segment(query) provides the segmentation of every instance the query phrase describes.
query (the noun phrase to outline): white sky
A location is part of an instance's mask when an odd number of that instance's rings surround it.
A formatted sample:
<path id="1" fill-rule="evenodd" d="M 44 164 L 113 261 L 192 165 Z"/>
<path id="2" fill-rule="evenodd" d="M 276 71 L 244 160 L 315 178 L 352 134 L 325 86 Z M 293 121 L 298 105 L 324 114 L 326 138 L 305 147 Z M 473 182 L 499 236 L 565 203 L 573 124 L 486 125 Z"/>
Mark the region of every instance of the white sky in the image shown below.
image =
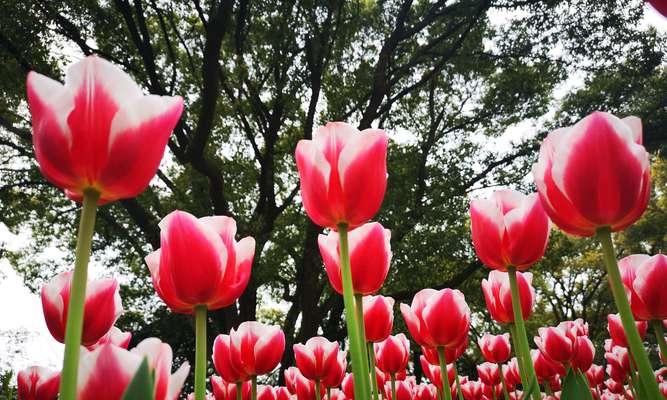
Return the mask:
<path id="1" fill-rule="evenodd" d="M 54 340 L 49 334 L 42 316 L 41 303 L 38 295 L 31 293 L 23 283 L 22 279 L 12 268 L 6 258 L 0 258 L 0 371 L 11 369 L 15 372 L 32 365 L 40 365 L 56 369 L 62 357 L 62 345 Z M 489 144 L 506 151 L 515 143 L 521 142 L 533 135 L 541 121 L 525 121 L 507 130 L 504 134 Z M 13 249 L 23 246 L 31 239 L 29 232 L 11 233 L 0 223 L 0 248 Z M 662 32 L 667 32 L 667 20 L 647 5 L 645 17 L 645 26 L 652 26 Z M 561 96 L 580 84 L 580 78 L 574 78 L 559 89 Z M 100 276 L 102 268 L 93 261 L 91 268 L 91 277 Z M 57 250 L 46 251 L 48 258 L 58 258 Z"/>

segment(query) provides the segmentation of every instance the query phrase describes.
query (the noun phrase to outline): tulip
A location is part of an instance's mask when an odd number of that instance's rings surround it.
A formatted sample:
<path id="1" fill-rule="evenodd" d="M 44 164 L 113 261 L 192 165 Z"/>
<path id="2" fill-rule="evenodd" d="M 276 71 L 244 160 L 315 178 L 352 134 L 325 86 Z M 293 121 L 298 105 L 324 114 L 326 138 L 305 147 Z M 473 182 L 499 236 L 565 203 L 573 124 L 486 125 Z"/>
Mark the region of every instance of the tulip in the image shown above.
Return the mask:
<path id="1" fill-rule="evenodd" d="M 474 248 L 481 261 L 490 268 L 505 271 L 512 267 L 522 271 L 527 269 L 541 258 L 544 254 L 548 240 L 550 226 L 549 221 L 537 194 L 525 195 L 513 190 L 506 189 L 496 191 L 492 194 L 491 199 L 476 199 L 472 201 L 470 206 L 472 237 Z"/>
<path id="2" fill-rule="evenodd" d="M 154 286 L 159 296 L 173 311 L 181 313 L 192 313 L 196 306 L 204 306 L 209 310 L 215 310 L 233 304 L 245 289 L 250 277 L 250 272 L 255 250 L 255 240 L 251 237 L 242 238 L 238 243 L 235 239 L 236 231 L 236 222 L 231 218 L 223 216 L 206 217 L 198 219 L 188 213 L 176 210 L 169 214 L 160 222 L 161 236 L 161 248 L 146 257 L 146 262 L 150 270 Z"/>
<path id="3" fill-rule="evenodd" d="M 443 391 L 443 382 L 447 382 L 447 385 L 455 380 L 456 373 L 454 369 L 452 364 L 448 364 L 446 368 L 446 379 L 443 378 L 441 369 L 436 365 L 430 364 L 425 356 L 420 356 L 420 363 L 423 372 L 427 379 L 440 390 Z"/>
<path id="4" fill-rule="evenodd" d="M 604 379 L 604 369 L 601 365 L 592 364 L 590 368 L 585 372 L 587 379 L 591 386 L 592 387 L 597 387 L 603 383 Z"/>
<path id="5" fill-rule="evenodd" d="M 641 263 L 639 267 L 636 271 L 636 275 L 632 286 L 637 296 L 643 304 L 646 314 L 638 316 L 643 320 L 658 320 L 661 324 L 663 319 L 667 319 L 667 285 L 665 279 L 667 271 L 667 256 L 663 254 L 657 254 Z"/>
<path id="6" fill-rule="evenodd" d="M 456 362 L 463 354 L 468 347 L 469 341 L 467 336 L 464 341 L 457 347 L 445 348 L 444 359 L 448 364 Z M 437 348 L 430 348 L 421 346 L 422 353 L 429 363 L 435 365 L 439 365 L 439 353 Z"/>
<path id="7" fill-rule="evenodd" d="M 287 388 L 283 386 L 279 386 L 281 387 L 274 387 L 274 391 L 276 395 L 276 400 L 290 400 L 291 396 L 291 395 Z M 346 399 L 341 399 L 344 400 Z"/>
<path id="8" fill-rule="evenodd" d="M 604 383 L 608 390 L 612 393 L 621 394 L 621 393 L 625 394 L 625 388 L 623 384 L 623 382 L 616 381 L 613 379 L 607 379 Z M 621 398 L 625 400 L 625 396 Z"/>
<path id="9" fill-rule="evenodd" d="M 214 395 L 210 394 L 207 393 L 205 396 L 205 400 L 216 400 Z M 186 400 L 195 400 L 195 393 L 191 393 L 187 395 Z"/>
<path id="10" fill-rule="evenodd" d="M 605 358 L 607 362 L 607 366 L 606 373 L 618 382 L 624 382 L 630 372 L 630 357 L 627 349 L 619 346 L 614 346 L 610 352 L 605 353 Z"/>
<path id="11" fill-rule="evenodd" d="M 580 372 L 584 372 L 588 370 L 592 364 L 594 359 L 595 353 L 595 349 L 593 344 L 591 340 L 586 336 L 577 336 L 575 340 L 575 346 L 574 356 L 571 361 L 571 366 Z"/>
<path id="12" fill-rule="evenodd" d="M 379 369 L 385 373 L 395 376 L 398 373 L 406 369 L 410 355 L 410 345 L 409 341 L 403 333 L 396 335 L 391 335 L 383 341 L 375 344 L 375 352 L 377 359 L 377 365 Z"/>
<path id="13" fill-rule="evenodd" d="M 515 321 L 512 304 L 512 298 L 510 284 L 508 274 L 498 271 L 490 271 L 488 280 L 486 279 L 482 280 L 482 289 L 486 305 L 490 315 L 496 322 L 504 324 L 512 323 Z M 524 319 L 528 319 L 532 312 L 535 302 L 535 292 L 532 283 L 532 274 L 528 272 L 524 273 L 517 273 L 516 277 L 518 286 L 522 315 Z"/>
<path id="14" fill-rule="evenodd" d="M 633 254 L 618 261 L 618 265 L 625 290 L 630 300 L 631 309 L 635 319 L 642 320 L 649 316 L 646 306 L 636 292 L 634 288 L 634 284 L 637 274 L 643 263 L 651 258 L 649 255 L 643 254 Z"/>
<path id="15" fill-rule="evenodd" d="M 368 129 L 360 132 L 348 124 L 341 122 L 330 122 L 314 131 L 312 140 L 300 140 L 296 148 L 296 161 L 301 184 L 301 196 L 306 213 L 318 225 L 336 230 L 342 223 L 352 230 L 371 219 L 379 209 L 385 194 L 387 177 L 386 160 L 388 138 L 384 131 L 379 129 Z"/>
<path id="16" fill-rule="evenodd" d="M 295 374 L 293 376 L 294 380 L 293 383 L 296 396 L 297 400 L 308 400 L 321 399 L 324 394 L 324 389 L 325 388 L 321 387 L 317 390 L 315 382 L 303 376 L 297 369 Z"/>
<path id="17" fill-rule="evenodd" d="M 327 400 L 347 400 L 347 397 L 343 391 L 338 389 L 332 389 L 328 391 Z M 279 400 L 281 399 L 276 399 Z"/>
<path id="18" fill-rule="evenodd" d="M 257 395 L 256 399 L 259 400 L 276 400 L 276 394 L 274 390 L 273 391 L 273 387 L 265 385 L 258 385 L 257 390 Z"/>
<path id="19" fill-rule="evenodd" d="M 500 375 L 500 369 L 497 363 L 486 362 L 476 366 L 479 378 L 484 384 L 494 386 L 501 382 Z"/>
<path id="20" fill-rule="evenodd" d="M 341 388 L 347 398 L 350 399 L 354 400 L 354 379 L 352 374 L 351 373 L 347 373 L 344 378 L 341 385 Z"/>
<path id="21" fill-rule="evenodd" d="M 434 385 L 430 384 L 421 384 L 416 386 L 415 387 L 414 396 L 414 400 L 438 400 L 438 396 L 437 389 Z"/>
<path id="22" fill-rule="evenodd" d="M 517 358 L 513 357 L 508 363 L 502 366 L 503 377 L 508 388 L 508 390 L 512 390 L 515 386 L 521 383 L 520 370 L 519 372 L 518 362 Z"/>
<path id="23" fill-rule="evenodd" d="M 237 387 L 241 387 L 241 400 L 250 400 L 251 396 L 251 386 L 249 381 L 235 383 L 231 382 L 227 382 L 221 377 L 213 375 L 210 379 L 212 390 L 215 400 L 237 400 Z"/>
<path id="24" fill-rule="evenodd" d="M 575 336 L 588 336 L 589 329 L 588 328 L 588 324 L 583 319 L 579 318 L 573 321 L 564 321 L 559 323 L 558 328 L 562 329 L 570 333 Z"/>
<path id="25" fill-rule="evenodd" d="M 229 335 L 230 339 L 230 358 L 233 366 L 237 366 L 243 374 L 252 378 L 269 373 L 277 367 L 283 355 L 285 347 L 285 337 L 283 332 L 279 327 L 266 325 L 255 321 L 245 321 L 239 325 L 238 329 L 232 329 Z"/>
<path id="26" fill-rule="evenodd" d="M 510 338 L 509 334 L 506 333 L 501 335 L 497 335 L 485 334 L 478 342 L 482 355 L 486 361 L 497 364 L 506 362 L 511 357 L 511 351 Z"/>
<path id="27" fill-rule="evenodd" d="M 93 345 L 107 334 L 122 312 L 122 308 L 118 282 L 111 278 L 91 280 L 87 285 L 84 308 L 82 339 L 82 344 L 86 346 Z M 44 316 L 47 326 L 51 334 L 57 341 L 64 343 L 66 323 L 68 314 L 73 272 L 69 271 L 57 275 L 42 288 L 41 297 Z"/>
<path id="28" fill-rule="evenodd" d="M 238 383 L 247 381 L 251 378 L 244 371 L 243 367 L 240 365 L 235 365 L 232 360 L 231 353 L 231 343 L 229 335 L 219 334 L 214 341 L 213 350 L 213 360 L 214 366 L 217 372 L 221 376 L 224 381 L 232 383 Z"/>
<path id="29" fill-rule="evenodd" d="M 531 359 L 539 382 L 547 382 L 555 376 L 565 374 L 565 368 L 558 362 L 552 359 L 544 353 L 539 350 L 531 350 Z"/>
<path id="30" fill-rule="evenodd" d="M 35 155 L 42 173 L 52 183 L 65 191 L 67 196 L 77 201 L 81 201 L 86 191 L 91 189 L 98 192 L 100 204 L 120 199 L 135 197 L 143 191 L 155 174 L 163 155 L 169 137 L 181 115 L 184 103 L 180 97 L 144 95 L 132 78 L 112 64 L 96 56 L 90 56 L 68 67 L 64 85 L 38 73 L 30 72 L 27 78 L 27 94 L 32 120 Z"/>
<path id="31" fill-rule="evenodd" d="M 554 361 L 566 365 L 568 365 L 574 356 L 575 352 L 576 336 L 571 335 L 569 332 L 557 327 L 549 327 L 547 328 L 539 328 L 538 331 L 539 336 L 534 338 L 535 343 L 540 350 L 545 356 Z"/>
<path id="32" fill-rule="evenodd" d="M 610 314 L 606 317 L 608 322 L 607 327 L 609 333 L 612 340 L 612 344 L 618 346 L 624 347 L 628 348 L 628 345 L 624 329 L 619 314 Z M 648 325 L 646 321 L 639 321 L 635 323 L 638 330 L 639 334 L 642 339 L 646 336 Z"/>
<path id="33" fill-rule="evenodd" d="M 371 342 L 380 342 L 384 340 L 391 334 L 393 324 L 394 312 L 393 314 L 394 298 L 383 296 L 377 296 L 365 296 L 363 300 L 364 324 L 366 341 Z"/>
<path id="34" fill-rule="evenodd" d="M 77 394 L 77 400 L 99 400 L 102 393 L 105 400 L 120 400 L 144 358 L 148 359 L 149 369 L 154 376 L 154 400 L 175 400 L 178 396 L 189 371 L 189 366 L 186 361 L 173 375 L 170 373 L 172 364 L 172 352 L 170 346 L 155 338 L 148 338 L 139 343 L 136 347 L 129 351 L 111 344 L 105 344 L 92 351 L 82 349 L 81 362 L 79 366 L 79 374 L 80 378 Z"/>
<path id="35" fill-rule="evenodd" d="M 457 347 L 464 341 L 468 334 L 470 325 L 470 310 L 462 293 L 454 289 L 445 288 L 439 291 L 432 289 L 423 289 L 415 295 L 411 305 L 401 304 L 401 311 L 409 331 L 414 340 L 422 346 L 433 347 L 453 348 Z"/>
<path id="36" fill-rule="evenodd" d="M 647 0 L 648 3 L 659 13 L 666 17 L 667 17 L 667 2 L 664 0 Z"/>
<path id="37" fill-rule="evenodd" d="M 461 390 L 464 400 L 482 400 L 483 392 L 483 384 L 478 381 L 468 381 L 465 383 L 461 384 Z"/>
<path id="38" fill-rule="evenodd" d="M 122 332 L 118 327 L 113 326 L 107 333 L 94 344 L 86 347 L 91 351 L 104 344 L 112 344 L 122 348 L 127 349 L 130 343 L 132 336 L 131 332 Z"/>
<path id="39" fill-rule="evenodd" d="M 337 357 L 337 361 L 324 377 L 322 379 L 322 383 L 325 388 L 332 388 L 340 386 L 345 376 L 347 367 L 347 351 L 339 351 Z"/>
<path id="40" fill-rule="evenodd" d="M 384 395 L 386 399 L 397 400 L 413 400 L 413 386 L 410 381 L 406 380 L 397 381 L 393 380 L 392 382 L 387 382 L 384 387 Z"/>
<path id="41" fill-rule="evenodd" d="M 60 378 L 60 373 L 43 367 L 33 366 L 19 372 L 17 376 L 17 380 L 18 400 L 56 400 L 58 397 L 58 393 Z"/>
<path id="42" fill-rule="evenodd" d="M 650 190 L 649 163 L 648 154 L 642 145 L 642 126 L 638 117 L 629 117 L 622 120 L 608 113 L 595 112 L 570 127 L 558 129 L 550 133 L 542 144 L 538 163 L 533 168 L 533 174 L 543 206 L 553 222 L 566 232 L 579 236 L 592 236 L 598 228 L 608 227 L 613 231 L 622 230 L 640 217 L 647 206 Z"/>
<path id="43" fill-rule="evenodd" d="M 318 383 L 323 380 L 331 369 L 335 369 L 338 362 L 339 344 L 336 342 L 331 342 L 322 336 L 318 336 L 309 339 L 305 344 L 295 344 L 293 347 L 296 365 L 303 376 Z"/>
<path id="44" fill-rule="evenodd" d="M 377 292 L 381 287 L 387 275 L 392 254 L 390 247 L 390 231 L 383 228 L 381 224 L 375 222 L 362 225 L 349 233 L 349 250 L 352 281 L 355 294 L 367 295 Z M 319 235 L 318 244 L 329 280 L 332 286 L 339 294 L 343 294 L 343 286 L 341 278 L 341 262 L 339 232 L 332 231 L 327 235 Z"/>

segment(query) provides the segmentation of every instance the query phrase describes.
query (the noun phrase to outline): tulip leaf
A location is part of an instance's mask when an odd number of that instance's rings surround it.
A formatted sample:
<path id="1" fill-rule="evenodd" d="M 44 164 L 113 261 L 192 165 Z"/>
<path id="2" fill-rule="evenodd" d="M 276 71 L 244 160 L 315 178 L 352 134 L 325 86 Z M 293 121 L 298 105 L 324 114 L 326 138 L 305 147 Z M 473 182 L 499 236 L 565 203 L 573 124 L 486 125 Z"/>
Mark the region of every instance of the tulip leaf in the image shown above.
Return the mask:
<path id="1" fill-rule="evenodd" d="M 571 367 L 562 383 L 561 400 L 593 400 L 592 394 L 586 379 L 581 373 L 577 372 Z"/>
<path id="2" fill-rule="evenodd" d="M 144 358 L 133 378 L 124 393 L 123 400 L 154 400 L 154 378 L 148 367 L 148 362 L 147 358 Z"/>

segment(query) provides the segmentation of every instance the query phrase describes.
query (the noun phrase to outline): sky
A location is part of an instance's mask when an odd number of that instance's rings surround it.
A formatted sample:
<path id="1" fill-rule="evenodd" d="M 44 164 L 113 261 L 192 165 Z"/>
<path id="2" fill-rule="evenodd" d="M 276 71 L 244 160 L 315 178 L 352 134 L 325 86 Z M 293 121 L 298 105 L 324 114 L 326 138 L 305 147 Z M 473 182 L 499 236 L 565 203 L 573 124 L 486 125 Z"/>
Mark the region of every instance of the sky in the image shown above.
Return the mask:
<path id="1" fill-rule="evenodd" d="M 56 369 L 61 361 L 63 346 L 51 337 L 43 319 L 39 295 L 31 292 L 23 283 L 22 279 L 12 267 L 6 258 L 0 256 L 0 372 L 9 369 L 17 371 L 32 365 L 39 365 Z M 498 148 L 509 149 L 513 144 L 526 140 L 531 133 L 536 131 L 536 127 L 541 121 L 530 121 L 518 124 L 508 130 L 491 144 Z M 10 232 L 4 225 L 0 224 L 0 249 L 15 250 L 27 244 L 31 239 L 30 232 Z M 667 32 L 667 20 L 652 9 L 647 6 L 644 22 L 647 26 L 652 26 L 662 32 Z M 103 268 L 92 259 L 90 277 L 103 276 Z M 559 90 L 562 96 L 580 83 L 575 79 L 565 83 Z M 58 249 L 46 249 L 45 258 L 55 259 L 60 256 Z M 500 23 L 505 16 L 498 16 Z"/>

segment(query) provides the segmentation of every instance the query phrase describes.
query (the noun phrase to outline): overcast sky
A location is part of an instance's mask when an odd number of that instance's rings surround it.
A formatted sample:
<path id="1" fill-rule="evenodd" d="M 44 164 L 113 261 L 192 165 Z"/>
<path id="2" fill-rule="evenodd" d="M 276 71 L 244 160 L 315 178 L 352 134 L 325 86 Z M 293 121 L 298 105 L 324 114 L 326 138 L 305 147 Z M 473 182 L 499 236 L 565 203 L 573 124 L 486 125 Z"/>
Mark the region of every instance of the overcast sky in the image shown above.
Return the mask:
<path id="1" fill-rule="evenodd" d="M 40 365 L 58 369 L 62 355 L 62 345 L 52 338 L 45 325 L 41 310 L 41 302 L 39 296 L 30 292 L 19 275 L 14 271 L 6 258 L 0 258 L 0 372 L 9 369 L 17 371 L 32 365 Z M 5 226 L 0 223 L 0 248 L 15 250 L 31 241 L 30 232 L 9 232 Z M 525 123 L 508 130 L 494 145 L 509 149 L 512 144 L 525 140 L 527 134 L 535 131 L 534 123 Z M 667 20 L 647 6 L 645 21 L 646 25 L 656 27 L 659 31 L 667 32 Z M 92 278 L 103 275 L 103 269 L 93 261 L 90 274 Z M 47 259 L 59 258 L 59 252 L 55 249 L 47 249 L 45 255 Z M 559 90 L 563 94 L 567 93 L 576 83 L 572 82 Z"/>

